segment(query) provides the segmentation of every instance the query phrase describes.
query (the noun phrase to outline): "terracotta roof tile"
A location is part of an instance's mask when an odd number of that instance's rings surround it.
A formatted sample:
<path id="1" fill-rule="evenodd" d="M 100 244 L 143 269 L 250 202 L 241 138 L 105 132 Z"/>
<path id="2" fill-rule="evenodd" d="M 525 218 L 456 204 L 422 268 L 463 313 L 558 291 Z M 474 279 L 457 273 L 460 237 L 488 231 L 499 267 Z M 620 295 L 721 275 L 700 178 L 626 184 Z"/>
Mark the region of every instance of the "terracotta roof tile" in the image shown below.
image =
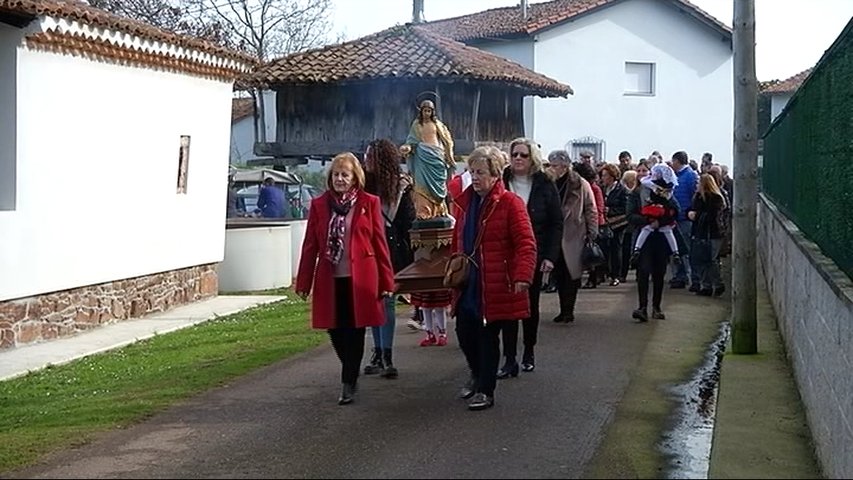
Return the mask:
<path id="1" fill-rule="evenodd" d="M 577 16 L 618 3 L 624 0 L 556 0 L 548 2 L 528 4 L 528 16 L 526 20 L 522 17 L 521 8 L 517 6 L 492 9 L 468 15 L 425 23 L 423 26 L 433 32 L 460 41 L 529 35 Z M 708 13 L 686 0 L 668 0 L 687 10 L 697 18 L 731 36 L 731 29 Z"/>
<path id="2" fill-rule="evenodd" d="M 232 123 L 236 122 L 248 116 L 253 114 L 254 110 L 253 98 L 232 98 Z"/>
<path id="3" fill-rule="evenodd" d="M 795 92 L 812 72 L 813 68 L 810 68 L 787 79 L 770 86 L 760 92 L 763 93 L 767 93 L 771 94 L 778 93 L 790 93 Z"/>
<path id="4" fill-rule="evenodd" d="M 514 84 L 532 94 L 548 97 L 564 96 L 573 93 L 570 87 L 506 59 L 429 32 L 418 26 L 406 25 L 389 29 L 360 39 L 315 50 L 289 55 L 264 65 L 247 78 L 247 83 L 264 87 L 286 84 L 331 83 L 370 80 L 384 78 L 461 78 Z"/>
<path id="5" fill-rule="evenodd" d="M 27 36 L 28 43 L 51 49 L 87 54 L 100 58 L 119 58 L 136 64 L 153 62 L 161 66 L 169 64 L 171 68 L 207 75 L 234 77 L 256 63 L 255 57 L 196 38 L 177 34 L 155 27 L 146 23 L 112 14 L 75 0 L 0 0 L 0 14 L 5 13 L 32 18 L 45 17 L 63 19 L 101 29 L 121 32 L 147 40 L 205 53 L 220 59 L 236 62 L 233 66 L 214 65 L 209 61 L 187 57 L 182 59 L 174 58 L 154 61 L 154 57 L 170 55 L 152 52 L 150 47 L 137 47 L 85 36 L 56 27 L 49 31 L 35 32 Z"/>

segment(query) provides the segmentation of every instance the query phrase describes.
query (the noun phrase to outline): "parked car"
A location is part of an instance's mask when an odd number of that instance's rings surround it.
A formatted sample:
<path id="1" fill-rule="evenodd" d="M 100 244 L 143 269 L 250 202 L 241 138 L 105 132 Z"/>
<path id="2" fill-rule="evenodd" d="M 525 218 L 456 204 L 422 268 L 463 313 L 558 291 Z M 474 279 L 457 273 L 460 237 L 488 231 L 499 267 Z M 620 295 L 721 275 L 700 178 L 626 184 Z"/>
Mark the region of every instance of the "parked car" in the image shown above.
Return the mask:
<path id="1" fill-rule="evenodd" d="M 285 204 L 282 218 L 288 219 L 297 218 L 305 218 L 312 199 L 320 195 L 322 190 L 314 186 L 305 184 L 301 176 L 292 172 L 282 171 L 271 168 L 256 168 L 252 169 L 238 168 L 232 166 L 229 170 L 229 181 L 235 190 L 237 198 L 237 210 L 241 216 L 260 216 L 260 210 L 257 206 L 261 184 L 267 179 L 272 179 L 277 187 L 285 192 Z"/>

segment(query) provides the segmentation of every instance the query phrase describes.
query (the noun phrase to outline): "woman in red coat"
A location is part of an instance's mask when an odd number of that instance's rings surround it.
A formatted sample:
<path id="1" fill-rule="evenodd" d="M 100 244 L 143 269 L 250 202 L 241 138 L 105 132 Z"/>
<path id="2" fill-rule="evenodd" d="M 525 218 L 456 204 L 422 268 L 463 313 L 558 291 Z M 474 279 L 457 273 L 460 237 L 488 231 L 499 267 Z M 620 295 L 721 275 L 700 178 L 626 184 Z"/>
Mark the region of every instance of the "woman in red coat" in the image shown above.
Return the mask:
<path id="1" fill-rule="evenodd" d="M 463 398 L 470 398 L 468 405 L 469 410 L 483 410 L 493 406 L 497 372 L 500 353 L 499 334 L 504 323 L 528 317 L 530 313 L 528 290 L 533 279 L 537 256 L 536 243 L 529 216 L 523 200 L 515 194 L 506 190 L 501 179 L 504 162 L 501 151 L 494 147 L 479 147 L 472 152 L 468 159 L 472 183 L 456 200 L 458 207 L 451 252 L 464 252 L 473 259 L 465 285 L 460 289 L 454 290 L 453 310 L 456 317 L 457 338 L 471 372 L 471 378 L 459 395 Z M 478 236 L 482 240 L 476 245 Z"/>
<path id="2" fill-rule="evenodd" d="M 350 152 L 338 154 L 332 161 L 327 180 L 327 191 L 311 203 L 296 283 L 296 293 L 305 299 L 313 289 L 312 310 L 312 327 L 319 329 L 327 329 L 333 346 L 342 366 L 341 376 L 342 390 L 338 403 L 342 405 L 352 403 L 364 350 L 366 327 L 379 327 L 385 322 L 383 299 L 393 295 L 394 281 L 379 198 L 364 191 L 365 175 L 356 157 Z"/>

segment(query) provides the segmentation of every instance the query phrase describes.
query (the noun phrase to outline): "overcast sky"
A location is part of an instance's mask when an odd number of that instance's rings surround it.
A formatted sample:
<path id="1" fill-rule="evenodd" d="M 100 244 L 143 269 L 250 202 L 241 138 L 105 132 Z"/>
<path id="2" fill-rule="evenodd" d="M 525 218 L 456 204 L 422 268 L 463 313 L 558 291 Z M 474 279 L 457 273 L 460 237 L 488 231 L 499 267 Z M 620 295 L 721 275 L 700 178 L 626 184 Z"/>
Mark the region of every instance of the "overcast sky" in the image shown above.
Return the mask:
<path id="1" fill-rule="evenodd" d="M 813 66 L 841 32 L 853 14 L 853 0 L 756 0 L 756 67 L 758 80 L 785 79 Z M 394 25 L 408 22 L 411 18 L 412 0 L 334 0 L 335 6 L 334 16 L 335 32 L 343 34 L 346 39 L 352 39 L 378 31 Z M 425 0 L 424 16 L 428 21 L 468 14 L 492 8 L 518 5 L 520 0 Z M 696 5 L 728 25 L 732 25 L 733 0 L 690 0 Z M 541 3 L 534 0 L 530 3 Z"/>

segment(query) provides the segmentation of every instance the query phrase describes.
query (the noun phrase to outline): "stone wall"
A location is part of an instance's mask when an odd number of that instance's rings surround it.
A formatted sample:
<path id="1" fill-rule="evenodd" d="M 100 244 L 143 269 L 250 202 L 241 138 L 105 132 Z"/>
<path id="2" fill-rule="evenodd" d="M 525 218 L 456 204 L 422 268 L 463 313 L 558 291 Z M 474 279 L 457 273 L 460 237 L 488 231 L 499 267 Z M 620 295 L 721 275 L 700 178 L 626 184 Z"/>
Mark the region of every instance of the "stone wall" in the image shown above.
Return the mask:
<path id="1" fill-rule="evenodd" d="M 829 259 L 823 255 L 817 245 L 805 238 L 800 230 L 781 213 L 767 197 L 762 196 L 759 206 L 759 236 L 758 251 L 765 275 L 770 296 L 802 399 L 817 452 L 826 478 L 853 478 L 853 374 L 853 282 Z"/>
<path id="2" fill-rule="evenodd" d="M 172 308 L 216 295 L 218 291 L 218 281 L 215 263 L 56 292 L 25 298 L 0 302 L 0 349 L 10 348 L 71 335 L 103 325 L 141 316 L 151 313 L 167 311 Z"/>

